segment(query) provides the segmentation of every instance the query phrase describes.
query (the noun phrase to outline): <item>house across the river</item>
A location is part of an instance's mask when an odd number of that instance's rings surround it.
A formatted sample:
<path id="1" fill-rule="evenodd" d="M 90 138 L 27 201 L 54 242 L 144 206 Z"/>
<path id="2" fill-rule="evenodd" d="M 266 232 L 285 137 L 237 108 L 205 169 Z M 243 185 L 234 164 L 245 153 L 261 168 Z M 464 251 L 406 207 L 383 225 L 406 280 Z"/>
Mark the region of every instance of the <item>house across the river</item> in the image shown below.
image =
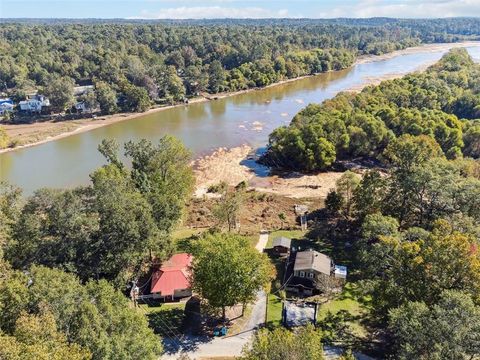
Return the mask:
<path id="1" fill-rule="evenodd" d="M 0 115 L 2 115 L 6 112 L 10 112 L 13 111 L 14 105 L 13 101 L 9 98 L 1 98 L 0 101 Z"/>
<path id="2" fill-rule="evenodd" d="M 26 100 L 22 101 L 19 102 L 19 106 L 21 111 L 29 112 L 33 112 L 40 113 L 44 107 L 46 107 L 50 106 L 50 102 L 48 98 L 42 95 L 33 95 Z"/>

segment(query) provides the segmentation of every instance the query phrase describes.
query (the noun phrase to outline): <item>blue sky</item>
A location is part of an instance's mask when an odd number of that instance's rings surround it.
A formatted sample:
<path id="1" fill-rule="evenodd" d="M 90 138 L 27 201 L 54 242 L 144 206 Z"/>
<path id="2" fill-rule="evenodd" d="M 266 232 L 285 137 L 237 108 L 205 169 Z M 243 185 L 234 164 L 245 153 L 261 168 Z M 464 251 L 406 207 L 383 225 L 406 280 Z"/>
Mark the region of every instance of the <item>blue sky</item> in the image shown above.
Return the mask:
<path id="1" fill-rule="evenodd" d="M 0 0 L 0 18 L 22 17 L 49 18 L 144 18 L 151 19 L 174 18 L 253 18 L 298 17 L 321 18 L 344 17 L 368 17 L 379 16 L 412 18 L 419 17 L 480 16 L 480 0 L 288 0 L 149 0 Z"/>

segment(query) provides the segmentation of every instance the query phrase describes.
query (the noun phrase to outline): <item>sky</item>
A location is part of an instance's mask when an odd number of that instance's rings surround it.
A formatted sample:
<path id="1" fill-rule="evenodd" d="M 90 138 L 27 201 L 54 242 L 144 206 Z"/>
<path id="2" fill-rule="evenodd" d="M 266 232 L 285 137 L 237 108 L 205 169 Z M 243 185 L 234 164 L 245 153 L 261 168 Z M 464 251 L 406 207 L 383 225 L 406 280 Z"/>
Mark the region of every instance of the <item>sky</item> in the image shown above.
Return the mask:
<path id="1" fill-rule="evenodd" d="M 470 16 L 480 17 L 480 0 L 0 0 L 0 18 L 126 18 L 135 19 L 238 18 L 295 18 L 299 17 L 318 18 L 353 17 L 361 18 L 370 17 L 385 17 L 424 18 Z"/>

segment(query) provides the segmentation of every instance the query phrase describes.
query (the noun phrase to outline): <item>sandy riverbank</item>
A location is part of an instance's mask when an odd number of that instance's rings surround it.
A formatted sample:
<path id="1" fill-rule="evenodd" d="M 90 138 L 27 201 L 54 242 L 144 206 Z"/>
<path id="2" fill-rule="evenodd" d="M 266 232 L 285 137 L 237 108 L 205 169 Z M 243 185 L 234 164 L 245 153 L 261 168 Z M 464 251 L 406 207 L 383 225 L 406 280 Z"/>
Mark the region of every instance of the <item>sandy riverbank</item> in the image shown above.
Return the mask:
<path id="1" fill-rule="evenodd" d="M 56 122 L 52 121 L 40 122 L 31 124 L 9 125 L 0 125 L 6 130 L 7 134 L 11 140 L 16 141 L 21 145 L 12 148 L 0 149 L 0 154 L 5 152 L 14 151 L 23 148 L 38 145 L 88 131 L 122 121 L 131 120 L 143 116 L 177 107 L 189 106 L 182 104 L 169 106 L 157 107 L 142 113 L 126 113 L 104 116 L 94 119 L 86 119 Z M 480 46 L 480 42 L 472 42 L 468 42 L 441 44 L 428 44 L 396 51 L 386 54 L 378 56 L 362 56 L 358 58 L 354 65 L 389 59 L 397 56 L 417 53 L 422 52 L 433 52 L 445 50 L 452 48 L 472 46 Z M 234 92 L 209 95 L 210 98 L 203 97 L 192 99 L 189 104 L 211 101 L 212 98 L 217 99 L 228 97 L 272 87 L 303 79 L 314 75 L 310 75 L 297 78 L 284 80 L 261 89 L 255 88 Z M 372 77 L 366 78 L 364 83 L 346 90 L 348 91 L 359 91 L 364 87 L 368 85 L 376 85 L 382 81 L 401 77 L 405 73 L 397 73 L 395 74 L 390 74 L 380 77 Z M 422 66 L 415 71 L 419 71 L 427 66 Z"/>
<path id="2" fill-rule="evenodd" d="M 246 162 L 251 164 L 254 162 L 246 160 L 253 149 L 246 145 L 230 149 L 221 148 L 217 150 L 212 154 L 196 160 L 194 164 L 194 170 L 196 178 L 196 187 L 195 196 L 200 197 L 205 195 L 209 187 L 223 181 L 232 186 L 234 186 L 243 181 L 247 182 L 249 186 L 260 192 L 270 193 L 284 196 L 292 198 L 325 198 L 329 191 L 335 187 L 335 184 L 342 174 L 341 172 L 328 172 L 309 175 L 305 175 L 297 173 L 290 173 L 283 176 L 276 175 L 262 176 L 257 176 L 252 168 L 246 165 Z"/>
<path id="3" fill-rule="evenodd" d="M 475 46 L 480 46 L 480 41 L 463 41 L 465 42 L 451 43 L 424 44 L 417 46 L 395 51 L 381 55 L 364 55 L 359 57 L 354 65 L 360 64 L 391 59 L 398 56 L 404 55 L 408 55 L 417 53 L 422 52 L 432 52 L 443 51 L 455 48 Z"/>

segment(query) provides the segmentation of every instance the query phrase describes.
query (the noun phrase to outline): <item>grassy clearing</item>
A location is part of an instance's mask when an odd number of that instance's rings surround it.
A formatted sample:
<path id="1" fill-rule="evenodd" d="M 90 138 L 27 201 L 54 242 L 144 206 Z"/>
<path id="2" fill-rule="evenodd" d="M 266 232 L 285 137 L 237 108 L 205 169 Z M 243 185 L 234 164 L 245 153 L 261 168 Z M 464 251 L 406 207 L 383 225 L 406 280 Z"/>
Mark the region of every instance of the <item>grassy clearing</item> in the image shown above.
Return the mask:
<path id="1" fill-rule="evenodd" d="M 324 321 L 329 319 L 327 318 L 333 319 L 341 314 L 347 320 L 346 322 L 354 335 L 362 338 L 366 336 L 367 332 L 363 324 L 363 320 L 368 315 L 370 307 L 370 298 L 363 296 L 360 292 L 358 286 L 354 283 L 347 283 L 342 292 L 334 299 L 325 304 L 321 305 L 317 315 L 317 321 Z"/>
<path id="2" fill-rule="evenodd" d="M 175 252 L 179 253 L 186 252 L 191 252 L 191 247 L 192 239 L 196 236 L 200 236 L 207 228 L 196 228 L 180 227 L 173 231 L 172 236 L 173 243 L 175 247 Z"/>

